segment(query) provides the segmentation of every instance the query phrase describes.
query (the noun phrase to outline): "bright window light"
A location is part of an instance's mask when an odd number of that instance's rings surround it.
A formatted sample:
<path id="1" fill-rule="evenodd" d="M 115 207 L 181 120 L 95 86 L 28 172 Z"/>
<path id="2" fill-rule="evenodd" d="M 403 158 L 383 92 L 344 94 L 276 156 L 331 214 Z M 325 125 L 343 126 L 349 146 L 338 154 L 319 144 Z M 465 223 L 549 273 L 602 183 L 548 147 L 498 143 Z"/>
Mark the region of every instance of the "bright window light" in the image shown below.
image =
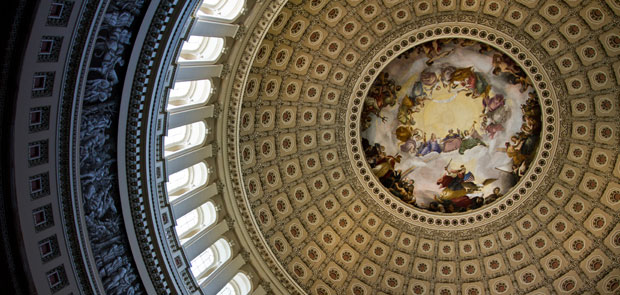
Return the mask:
<path id="1" fill-rule="evenodd" d="M 214 264 L 215 260 L 214 254 L 212 249 L 208 248 L 198 256 L 191 261 L 191 270 L 194 275 L 195 276 L 199 276 L 201 273 Z"/>
<path id="2" fill-rule="evenodd" d="M 237 273 L 229 283 L 216 294 L 219 295 L 248 295 L 251 290 L 252 285 L 250 279 L 243 273 Z"/>
<path id="3" fill-rule="evenodd" d="M 213 91 L 213 85 L 211 80 L 205 78 L 205 80 L 178 82 L 174 84 L 174 88 L 170 90 L 168 105 L 166 110 L 171 110 L 177 108 L 205 103 L 209 98 Z"/>
<path id="4" fill-rule="evenodd" d="M 224 48 L 224 38 L 214 37 L 191 36 L 188 41 L 185 41 L 182 46 L 181 53 L 178 62 L 191 61 L 209 62 L 217 60 L 222 53 Z"/>
<path id="5" fill-rule="evenodd" d="M 211 273 L 231 258 L 231 250 L 229 242 L 225 239 L 221 238 L 195 258 L 191 262 L 191 270 L 196 279 L 200 282 L 203 282 Z"/>
<path id="6" fill-rule="evenodd" d="M 208 182 L 209 171 L 205 163 L 201 162 L 190 167 L 175 173 L 169 176 L 169 180 L 167 184 L 167 189 L 169 201 L 170 203 L 179 197 L 203 185 Z"/>
<path id="7" fill-rule="evenodd" d="M 244 0 L 205 0 L 202 4 L 198 13 L 199 17 L 213 18 L 231 21 L 238 17 L 243 11 L 245 2 Z"/>
<path id="8" fill-rule="evenodd" d="M 164 155 L 168 156 L 179 152 L 202 144 L 206 137 L 207 129 L 205 123 L 201 121 L 168 130 L 168 135 L 164 138 L 165 150 Z"/>
<path id="9" fill-rule="evenodd" d="M 207 202 L 181 217 L 177 219 L 177 224 L 176 228 L 177 234 L 182 244 L 183 244 L 205 229 L 209 227 L 215 223 L 217 219 L 217 211 L 213 202 Z"/>
<path id="10" fill-rule="evenodd" d="M 178 235 L 180 237 L 184 235 L 189 231 L 193 229 L 196 225 L 198 225 L 200 218 L 199 219 L 199 214 L 197 210 L 193 210 L 179 218 L 177 220 L 176 230 Z"/>

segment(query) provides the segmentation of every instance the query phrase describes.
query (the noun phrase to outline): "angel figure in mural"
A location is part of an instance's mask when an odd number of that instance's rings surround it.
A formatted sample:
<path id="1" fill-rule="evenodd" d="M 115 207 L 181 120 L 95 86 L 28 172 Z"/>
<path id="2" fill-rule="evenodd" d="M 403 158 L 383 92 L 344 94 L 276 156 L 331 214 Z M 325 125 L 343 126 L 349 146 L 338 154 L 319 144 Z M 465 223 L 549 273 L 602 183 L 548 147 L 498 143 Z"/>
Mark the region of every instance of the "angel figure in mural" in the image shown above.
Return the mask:
<path id="1" fill-rule="evenodd" d="M 401 152 L 406 153 L 412 154 L 414 155 L 418 153 L 424 142 L 421 135 L 423 131 L 418 128 L 415 128 L 411 125 L 402 125 L 397 127 L 395 131 L 396 138 L 400 141 L 399 145 Z"/>
<path id="2" fill-rule="evenodd" d="M 397 117 L 401 124 L 409 124 L 414 126 L 415 122 L 413 119 L 413 113 L 420 112 L 424 105 L 426 100 L 430 100 L 432 97 L 432 92 L 439 81 L 439 77 L 433 72 L 427 69 L 425 69 L 420 75 L 419 81 L 415 82 L 408 95 L 405 95 L 399 107 Z"/>
<path id="3" fill-rule="evenodd" d="M 491 140 L 495 137 L 496 133 L 501 132 L 505 130 L 502 124 L 489 119 L 487 116 L 483 115 L 482 114 L 482 118 L 481 127 L 484 133 L 486 133 Z"/>
<path id="4" fill-rule="evenodd" d="M 410 125 L 412 126 L 416 124 L 416 122 L 414 118 L 415 113 L 420 111 L 420 109 L 418 108 L 404 108 L 407 110 L 403 112 L 402 113 L 399 109 L 398 118 L 399 122 L 404 125 Z M 403 103 L 405 100 L 404 98 Z"/>
<path id="5" fill-rule="evenodd" d="M 422 104 L 423 107 L 423 101 L 431 99 L 433 90 L 435 86 L 439 80 L 437 75 L 432 71 L 428 69 L 424 69 L 420 74 L 419 80 L 415 83 L 410 92 L 410 97 L 413 99 L 414 105 L 418 104 Z"/>
<path id="6" fill-rule="evenodd" d="M 497 94 L 492 97 L 486 97 L 482 100 L 483 106 L 483 113 L 490 113 L 504 106 L 505 104 L 505 99 L 503 95 L 501 94 Z"/>
<path id="7" fill-rule="evenodd" d="M 467 130 L 463 131 L 461 144 L 459 148 L 459 154 L 463 155 L 465 151 L 473 148 L 479 145 L 481 145 L 486 147 L 488 146 L 483 140 L 482 142 L 482 137 L 477 131 L 475 127 L 476 122 L 475 120 L 470 130 Z"/>
<path id="8" fill-rule="evenodd" d="M 466 92 L 466 96 L 470 96 L 474 99 L 480 97 L 484 98 L 489 97 L 489 93 L 491 89 L 491 85 L 487 81 L 483 74 L 479 72 L 474 71 L 473 67 L 468 67 L 466 68 L 459 68 L 454 71 L 450 80 L 451 87 L 454 89 L 458 87 L 463 87 Z"/>
<path id="9" fill-rule="evenodd" d="M 451 84 L 451 80 L 453 75 L 456 70 L 456 67 L 447 65 L 442 65 L 440 76 L 442 84 L 444 88 L 449 86 Z"/>

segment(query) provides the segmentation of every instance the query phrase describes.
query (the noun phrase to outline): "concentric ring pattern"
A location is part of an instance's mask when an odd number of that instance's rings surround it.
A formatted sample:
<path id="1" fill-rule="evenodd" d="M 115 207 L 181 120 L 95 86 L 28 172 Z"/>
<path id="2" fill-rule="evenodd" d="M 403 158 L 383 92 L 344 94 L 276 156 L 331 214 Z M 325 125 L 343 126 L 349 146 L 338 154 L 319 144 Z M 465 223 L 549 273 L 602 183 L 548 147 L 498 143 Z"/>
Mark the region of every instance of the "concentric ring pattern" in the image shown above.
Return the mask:
<path id="1" fill-rule="evenodd" d="M 229 109 L 228 154 L 230 174 L 243 222 L 261 256 L 291 293 L 332 294 L 525 294 L 617 294 L 620 290 L 620 174 L 618 109 L 620 77 L 620 3 L 616 1 L 498 1 L 454 0 L 422 1 L 338 1 L 289 1 L 279 12 L 267 17 L 272 21 L 262 39 L 246 52 L 245 60 L 253 60 L 251 66 L 237 74 L 242 95 L 232 98 Z M 526 71 L 540 97 L 543 123 L 540 148 L 531 168 L 518 185 L 501 201 L 461 214 L 446 215 L 413 209 L 384 191 L 370 172 L 360 152 L 359 111 L 368 87 L 382 68 L 401 52 L 429 40 L 449 37 L 467 38 L 483 42 L 511 56 Z"/>

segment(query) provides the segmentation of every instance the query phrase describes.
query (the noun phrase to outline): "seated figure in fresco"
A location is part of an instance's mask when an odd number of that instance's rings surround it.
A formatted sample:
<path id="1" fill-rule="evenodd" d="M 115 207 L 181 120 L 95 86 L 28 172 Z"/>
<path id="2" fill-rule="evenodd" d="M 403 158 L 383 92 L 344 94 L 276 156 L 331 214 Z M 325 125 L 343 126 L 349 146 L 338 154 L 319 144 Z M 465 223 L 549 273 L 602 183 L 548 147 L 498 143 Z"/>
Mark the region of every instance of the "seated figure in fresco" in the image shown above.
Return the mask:
<path id="1" fill-rule="evenodd" d="M 519 136 L 519 140 L 522 141 L 521 153 L 529 157 L 531 155 L 534 153 L 538 139 L 538 134 L 536 129 L 539 128 L 536 121 L 532 118 L 526 116 L 525 121 L 522 125 L 520 131 L 516 134 Z"/>
<path id="2" fill-rule="evenodd" d="M 432 152 L 442 153 L 441 147 L 439 143 L 435 134 L 436 133 L 432 133 L 430 138 L 427 142 L 425 139 L 425 143 L 424 146 L 420 152 L 418 153 L 422 156 L 426 155 Z M 426 138 L 425 134 L 424 137 Z"/>
<path id="3" fill-rule="evenodd" d="M 476 146 L 481 145 L 486 147 L 488 145 L 482 141 L 482 138 L 475 128 L 475 123 L 477 122 L 474 122 L 474 126 L 472 126 L 470 130 L 464 130 L 462 138 L 462 142 L 459 148 L 459 154 L 463 155 L 465 151 L 473 148 Z"/>
<path id="4" fill-rule="evenodd" d="M 535 92 L 530 92 L 529 94 L 528 92 L 528 97 L 525 104 L 522 105 L 521 108 L 523 115 L 530 117 L 537 118 L 539 117 L 541 113 L 537 95 L 536 96 Z"/>
<path id="5" fill-rule="evenodd" d="M 506 146 L 505 151 L 508 157 L 512 159 L 513 165 L 512 163 L 513 174 L 518 176 L 522 176 L 527 169 L 528 163 L 533 155 L 526 153 L 530 150 L 534 151 L 533 150 L 535 142 L 534 136 L 522 138 L 518 136 L 512 136 L 511 139 L 512 145 L 510 142 L 506 142 L 505 145 Z"/>
<path id="6" fill-rule="evenodd" d="M 437 74 L 433 71 L 427 68 L 421 72 L 419 80 L 422 84 L 422 86 L 430 90 L 426 93 L 429 98 L 432 97 L 432 91 L 435 87 L 439 81 L 439 78 Z"/>
<path id="7" fill-rule="evenodd" d="M 487 81 L 482 73 L 474 71 L 472 66 L 467 68 L 462 68 L 456 69 L 451 78 L 450 81 L 451 86 L 453 89 L 459 87 L 464 87 L 467 92 L 465 96 L 470 96 L 475 99 L 482 96 L 484 98 L 488 97 L 491 89 L 491 85 Z"/>
<path id="8" fill-rule="evenodd" d="M 442 140 L 442 149 L 444 153 L 450 152 L 459 149 L 462 142 L 462 140 L 459 134 L 455 133 L 453 129 L 449 129 L 448 133 Z"/>

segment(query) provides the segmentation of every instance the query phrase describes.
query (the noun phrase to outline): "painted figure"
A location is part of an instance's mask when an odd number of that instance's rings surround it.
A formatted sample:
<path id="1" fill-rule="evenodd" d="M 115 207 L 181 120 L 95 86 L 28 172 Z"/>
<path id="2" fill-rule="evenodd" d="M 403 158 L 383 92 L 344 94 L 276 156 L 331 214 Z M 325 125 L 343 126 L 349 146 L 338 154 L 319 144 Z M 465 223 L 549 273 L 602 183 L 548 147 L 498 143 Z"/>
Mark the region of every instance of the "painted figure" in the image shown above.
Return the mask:
<path id="1" fill-rule="evenodd" d="M 430 138 L 427 142 L 426 140 L 424 146 L 420 152 L 420 155 L 424 156 L 432 152 L 434 152 L 441 153 L 442 151 L 436 136 L 435 133 L 432 133 Z"/>
<path id="2" fill-rule="evenodd" d="M 449 129 L 448 133 L 442 140 L 443 147 L 442 148 L 445 153 L 457 150 L 461 147 L 462 140 L 459 134 L 455 133 L 453 129 Z"/>
<path id="3" fill-rule="evenodd" d="M 485 146 L 486 148 L 487 144 L 482 141 L 482 138 L 475 128 L 475 123 L 477 122 L 474 122 L 474 126 L 469 130 L 470 131 L 466 130 L 463 132 L 463 137 L 462 142 L 459 148 L 459 154 L 463 155 L 465 151 L 473 148 L 479 145 Z"/>
<path id="4" fill-rule="evenodd" d="M 481 97 L 485 98 L 489 96 L 491 88 L 487 81 L 484 77 L 482 73 L 478 72 L 474 72 L 473 67 L 469 67 L 467 68 L 462 68 L 456 69 L 451 78 L 450 81 L 452 88 L 460 87 L 464 87 L 467 91 L 466 95 L 475 98 Z"/>
<path id="5" fill-rule="evenodd" d="M 467 171 L 464 165 L 462 165 L 457 169 L 450 169 L 449 164 L 444 167 L 445 172 L 443 176 L 436 181 L 442 191 L 438 199 L 440 201 L 451 200 L 463 196 L 467 193 L 467 189 L 463 184 L 467 182 L 473 182 L 475 179 L 472 173 Z"/>

